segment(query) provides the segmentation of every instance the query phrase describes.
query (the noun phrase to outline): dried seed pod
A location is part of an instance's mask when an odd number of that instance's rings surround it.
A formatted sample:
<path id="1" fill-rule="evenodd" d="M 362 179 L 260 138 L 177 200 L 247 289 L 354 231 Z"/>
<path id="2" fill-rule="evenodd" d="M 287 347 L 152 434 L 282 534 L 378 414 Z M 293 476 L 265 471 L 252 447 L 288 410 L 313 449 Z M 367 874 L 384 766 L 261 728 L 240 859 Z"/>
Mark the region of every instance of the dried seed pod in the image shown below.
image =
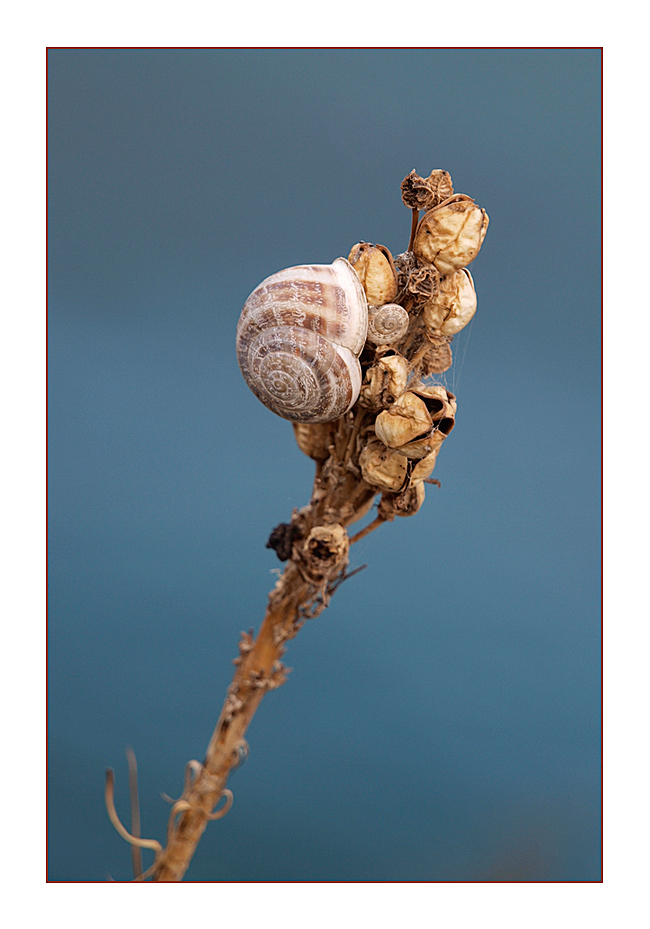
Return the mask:
<path id="1" fill-rule="evenodd" d="M 434 470 L 438 454 L 441 446 L 439 444 L 431 453 L 420 460 L 416 463 L 411 474 L 410 481 L 411 486 L 415 486 L 431 476 Z"/>
<path id="2" fill-rule="evenodd" d="M 411 440 L 394 447 L 399 454 L 415 460 L 420 460 L 428 456 L 438 448 L 454 427 L 457 403 L 455 395 L 440 385 L 429 386 L 420 384 L 413 387 L 409 391 L 422 405 L 426 411 L 431 421 L 431 426 L 415 435 Z"/>
<path id="3" fill-rule="evenodd" d="M 411 516 L 418 512 L 424 502 L 425 496 L 425 490 L 423 482 L 411 487 L 410 487 L 395 498 L 395 511 L 397 516 Z"/>
<path id="4" fill-rule="evenodd" d="M 304 543 L 300 546 L 293 546 L 302 573 L 314 583 L 320 584 L 328 578 L 332 577 L 348 563 L 349 539 L 346 531 L 340 524 L 336 523 L 326 526 L 317 526 L 312 529 Z"/>
<path id="5" fill-rule="evenodd" d="M 431 339 L 432 345 L 425 355 L 422 361 L 422 373 L 424 376 L 443 373 L 451 367 L 453 359 L 451 347 L 448 341 L 443 337 L 440 341 Z"/>
<path id="6" fill-rule="evenodd" d="M 397 353 L 383 355 L 372 367 L 367 370 L 358 400 L 367 409 L 378 410 L 391 404 L 406 391 L 408 372 L 408 363 L 405 358 Z"/>
<path id="7" fill-rule="evenodd" d="M 290 523 L 280 523 L 273 529 L 266 544 L 266 548 L 274 549 L 280 561 L 286 561 L 291 557 L 294 542 L 302 538 L 300 528 L 293 521 Z"/>
<path id="8" fill-rule="evenodd" d="M 417 266 L 417 261 L 412 251 L 406 251 L 395 256 L 394 262 L 398 275 L 398 284 L 399 290 L 404 289 L 409 275 Z"/>
<path id="9" fill-rule="evenodd" d="M 453 192 L 451 178 L 448 172 L 440 169 L 434 169 L 428 178 L 421 178 L 414 170 L 403 180 L 401 185 L 402 199 L 405 205 L 411 209 L 424 210 L 430 209 L 451 196 Z"/>
<path id="10" fill-rule="evenodd" d="M 397 295 L 397 273 L 391 253 L 385 246 L 362 242 L 355 245 L 351 250 L 348 259 L 358 276 L 364 288 L 369 304 L 375 306 L 391 303 Z"/>
<path id="11" fill-rule="evenodd" d="M 426 385 L 421 383 L 413 385 L 410 389 L 413 393 L 424 401 L 434 423 L 440 428 L 440 423 L 444 420 L 451 420 L 443 423 L 442 429 L 447 435 L 453 428 L 457 407 L 457 398 L 451 391 L 441 385 Z"/>
<path id="12" fill-rule="evenodd" d="M 268 277 L 255 289 L 246 302 L 237 329 L 237 355 L 242 374 L 257 397 L 277 415 L 295 422 L 320 423 L 336 420 L 350 409 L 357 399 L 361 384 L 361 370 L 358 358 L 366 341 L 368 308 L 365 292 L 347 259 L 339 258 L 330 265 L 307 265 L 290 268 Z"/>
<path id="13" fill-rule="evenodd" d="M 408 390 L 394 402 L 389 409 L 381 412 L 375 420 L 375 432 L 378 438 L 389 448 L 400 448 L 416 438 L 428 434 L 434 424 L 424 400 Z"/>
<path id="14" fill-rule="evenodd" d="M 432 266 L 421 266 L 412 270 L 409 274 L 406 286 L 409 292 L 418 298 L 422 298 L 426 300 L 431 299 L 437 294 L 439 288 L 440 276 L 439 272 Z"/>
<path id="15" fill-rule="evenodd" d="M 489 221 L 486 211 L 475 204 L 473 200 L 465 195 L 457 194 L 427 212 L 418 225 L 413 247 L 414 254 L 421 261 L 434 265 L 442 275 L 449 275 L 470 263 L 477 255 L 485 236 Z"/>
<path id="16" fill-rule="evenodd" d="M 294 423 L 293 427 L 296 440 L 301 451 L 314 460 L 319 461 L 326 460 L 330 454 L 330 449 L 333 439 L 332 423 Z"/>
<path id="17" fill-rule="evenodd" d="M 408 463 L 406 458 L 387 448 L 381 441 L 373 439 L 363 449 L 359 458 L 359 463 L 364 481 L 370 485 L 386 492 L 398 492 L 406 480 L 408 469 Z"/>
<path id="18" fill-rule="evenodd" d="M 407 311 L 398 304 L 388 303 L 380 306 L 370 306 L 369 311 L 367 340 L 376 345 L 399 345 L 406 335 L 409 327 L 409 316 Z"/>
<path id="19" fill-rule="evenodd" d="M 412 460 L 419 461 L 429 456 L 439 448 L 446 437 L 446 434 L 433 427 L 428 433 L 396 449 L 397 453 Z"/>
<path id="20" fill-rule="evenodd" d="M 421 482 L 416 485 L 408 487 L 404 490 L 397 494 L 383 494 L 379 504 L 377 513 L 378 517 L 384 520 L 392 520 L 397 516 L 407 516 L 414 515 L 420 508 L 424 502 L 425 494 L 424 484 Z"/>
<path id="21" fill-rule="evenodd" d="M 438 293 L 426 303 L 422 311 L 422 317 L 428 332 L 436 335 L 451 336 L 462 330 L 471 320 L 476 312 L 477 304 L 477 299 L 472 277 L 468 269 L 464 268 L 441 279 Z"/>

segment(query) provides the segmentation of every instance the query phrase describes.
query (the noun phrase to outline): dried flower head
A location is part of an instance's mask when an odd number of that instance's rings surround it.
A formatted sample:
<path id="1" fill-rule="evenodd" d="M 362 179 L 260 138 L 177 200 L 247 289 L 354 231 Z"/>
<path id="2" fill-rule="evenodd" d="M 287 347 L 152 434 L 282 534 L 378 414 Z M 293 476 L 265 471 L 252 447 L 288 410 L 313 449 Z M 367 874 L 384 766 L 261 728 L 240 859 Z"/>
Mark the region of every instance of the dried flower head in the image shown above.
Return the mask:
<path id="1" fill-rule="evenodd" d="M 409 272 L 419 265 L 412 251 L 406 251 L 399 254 L 394 257 L 394 263 L 398 273 L 399 278 L 403 275 L 408 276 Z"/>
<path id="2" fill-rule="evenodd" d="M 349 539 L 345 530 L 339 523 L 326 526 L 317 526 L 312 529 L 297 554 L 301 571 L 306 578 L 317 584 L 322 582 L 334 573 L 343 569 L 348 561 Z"/>
<path id="3" fill-rule="evenodd" d="M 412 270 L 408 277 L 407 288 L 410 293 L 427 300 L 433 298 L 438 291 L 440 279 L 440 275 L 436 268 L 431 266 L 421 266 Z"/>

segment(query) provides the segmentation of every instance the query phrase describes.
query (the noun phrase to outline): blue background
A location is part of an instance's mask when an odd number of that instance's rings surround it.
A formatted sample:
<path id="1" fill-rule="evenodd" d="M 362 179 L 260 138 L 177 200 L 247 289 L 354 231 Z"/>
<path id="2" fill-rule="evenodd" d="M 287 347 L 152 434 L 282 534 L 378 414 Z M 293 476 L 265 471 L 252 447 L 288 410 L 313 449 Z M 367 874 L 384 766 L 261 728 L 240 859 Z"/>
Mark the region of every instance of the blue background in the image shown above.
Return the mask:
<path id="1" fill-rule="evenodd" d="M 108 822 L 103 805 L 104 768 L 116 767 L 118 810 L 129 823 L 125 744 L 138 756 L 144 835 L 163 839 L 169 808 L 159 794 L 180 795 L 185 761 L 202 758 L 230 679 L 240 630 L 259 626 L 279 562 L 265 544 L 271 528 L 309 500 L 313 464 L 297 450 L 290 425 L 271 414 L 249 393 L 236 364 L 233 333 L 247 294 L 268 274 L 293 264 L 331 261 L 360 240 L 384 243 L 396 254 L 407 247 L 410 221 L 398 187 L 406 173 L 442 168 L 490 214 L 490 229 L 472 271 L 480 300 L 476 318 L 457 340 L 448 385 L 459 395 L 457 425 L 441 452 L 425 505 L 416 516 L 386 525 L 353 548 L 352 566 L 370 565 L 341 588 L 327 611 L 304 628 L 288 649 L 289 682 L 264 700 L 249 730 L 250 758 L 229 781 L 236 800 L 228 817 L 208 827 L 185 879 L 228 881 L 597 881 L 600 870 L 600 50 L 241 50 L 57 49 L 49 51 L 49 553 L 49 880 L 129 880 L 130 851 Z"/>

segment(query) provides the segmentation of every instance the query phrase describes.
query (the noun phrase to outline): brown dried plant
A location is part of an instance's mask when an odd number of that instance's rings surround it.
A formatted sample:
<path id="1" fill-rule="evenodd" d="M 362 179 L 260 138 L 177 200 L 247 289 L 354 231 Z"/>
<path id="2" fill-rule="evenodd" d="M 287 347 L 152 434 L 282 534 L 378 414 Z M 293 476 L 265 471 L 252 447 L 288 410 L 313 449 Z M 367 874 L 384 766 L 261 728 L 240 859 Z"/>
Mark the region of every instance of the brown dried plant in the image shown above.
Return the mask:
<path id="1" fill-rule="evenodd" d="M 427 179 L 412 172 L 402 181 L 402 200 L 414 213 L 408 250 L 394 259 L 386 247 L 360 243 L 352 248 L 349 259 L 363 285 L 372 316 L 380 307 L 389 309 L 385 337 L 373 325 L 359 358 L 363 379 L 359 395 L 349 411 L 332 422 L 294 422 L 295 437 L 301 450 L 317 463 L 310 502 L 273 530 L 267 544 L 286 565 L 269 597 L 266 613 L 257 634 L 242 631 L 233 678 L 203 761 L 188 762 L 182 796 L 172 803 L 165 844 L 140 838 L 134 756 L 129 757 L 132 805 L 131 833 L 121 824 L 114 806 L 112 770 L 107 772 L 106 805 L 115 828 L 133 846 L 134 881 L 181 881 L 207 824 L 226 815 L 233 801 L 227 778 L 248 750 L 244 735 L 264 695 L 285 683 L 289 669 L 282 663 L 287 645 L 307 620 L 316 618 L 329 604 L 334 591 L 355 572 L 348 573 L 350 547 L 385 522 L 415 514 L 423 504 L 426 483 L 440 485 L 431 476 L 440 447 L 455 425 L 456 397 L 442 386 L 425 380 L 450 368 L 452 336 L 473 316 L 471 277 L 463 266 L 477 254 L 487 229 L 488 217 L 468 196 L 454 195 L 449 173 L 435 169 Z M 376 516 L 350 538 L 346 529 L 368 514 L 380 493 Z M 139 849 L 153 849 L 155 856 L 152 866 L 143 872 Z M 420 208 L 428 211 L 418 223 Z"/>

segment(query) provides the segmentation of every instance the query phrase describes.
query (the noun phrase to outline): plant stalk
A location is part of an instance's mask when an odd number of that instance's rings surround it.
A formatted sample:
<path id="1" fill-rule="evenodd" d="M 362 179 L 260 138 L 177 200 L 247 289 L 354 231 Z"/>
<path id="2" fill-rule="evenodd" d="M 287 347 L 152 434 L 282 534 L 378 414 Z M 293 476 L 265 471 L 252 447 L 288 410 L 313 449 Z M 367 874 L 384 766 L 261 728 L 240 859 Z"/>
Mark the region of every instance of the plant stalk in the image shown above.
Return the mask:
<path id="1" fill-rule="evenodd" d="M 295 636 L 306 620 L 319 614 L 327 605 L 334 588 L 345 577 L 349 540 L 343 524 L 352 522 L 376 495 L 375 491 L 350 472 L 341 480 L 342 461 L 333 453 L 329 469 L 317 468 L 311 504 L 293 518 L 300 524 L 302 539 L 294 545 L 293 554 L 270 595 L 266 612 L 257 636 L 254 641 L 250 633 L 242 633 L 239 658 L 235 659 L 237 667 L 219 718 L 209 743 L 203 764 L 183 793 L 180 819 L 173 808 L 167 843 L 152 879 L 157 882 L 177 882 L 182 880 L 201 837 L 211 819 L 220 816 L 213 813 L 223 795 L 231 769 L 238 764 L 247 729 L 265 694 L 285 682 L 287 670 L 281 662 L 287 641 Z M 336 527 L 342 543 L 333 558 L 328 558 L 328 527 Z M 320 527 L 319 546 L 310 562 L 309 532 Z M 340 443 L 347 452 L 349 441 Z M 347 429 L 342 436 L 347 439 Z"/>
<path id="2" fill-rule="evenodd" d="M 289 563 L 269 599 L 269 606 L 253 646 L 242 658 L 208 747 L 203 765 L 184 797 L 190 807 L 183 813 L 165 848 L 158 871 L 153 877 L 154 881 L 181 881 L 190 863 L 196 847 L 225 788 L 230 771 L 238 761 L 240 747 L 247 729 L 265 693 L 273 687 L 273 674 L 284 651 L 284 641 L 295 634 L 300 605 L 308 599 L 310 585 L 301 577 L 295 565 Z M 242 706 L 236 707 L 236 700 L 241 701 Z"/>

